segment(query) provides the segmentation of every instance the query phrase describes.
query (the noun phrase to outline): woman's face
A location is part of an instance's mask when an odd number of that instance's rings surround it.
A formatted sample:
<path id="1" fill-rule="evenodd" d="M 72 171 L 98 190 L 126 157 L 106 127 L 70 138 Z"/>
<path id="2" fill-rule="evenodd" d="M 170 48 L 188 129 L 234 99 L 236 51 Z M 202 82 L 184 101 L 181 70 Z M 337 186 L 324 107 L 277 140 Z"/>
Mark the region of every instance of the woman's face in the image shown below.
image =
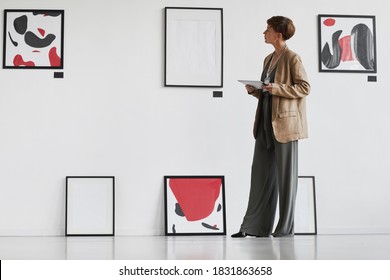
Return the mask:
<path id="1" fill-rule="evenodd" d="M 273 44 L 278 40 L 281 38 L 281 33 L 277 32 L 269 25 L 267 25 L 267 29 L 263 32 L 265 41 L 265 43 L 272 44 Z"/>

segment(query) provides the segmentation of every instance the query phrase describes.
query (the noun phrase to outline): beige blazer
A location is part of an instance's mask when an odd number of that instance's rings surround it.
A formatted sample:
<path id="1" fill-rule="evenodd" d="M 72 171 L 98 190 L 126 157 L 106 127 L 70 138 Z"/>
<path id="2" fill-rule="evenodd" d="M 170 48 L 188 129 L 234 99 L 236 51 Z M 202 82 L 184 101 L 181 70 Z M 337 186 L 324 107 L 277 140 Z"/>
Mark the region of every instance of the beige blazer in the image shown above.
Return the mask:
<path id="1" fill-rule="evenodd" d="M 272 125 L 275 137 L 278 142 L 284 143 L 308 137 L 308 129 L 306 111 L 306 97 L 310 92 L 311 87 L 308 81 L 307 76 L 300 57 L 292 51 L 286 48 L 279 59 L 275 75 L 272 92 Z M 257 132 L 261 110 L 261 91 L 257 89 L 253 95 L 259 99 L 254 125 L 253 133 L 255 138 L 257 137 Z M 272 53 L 265 58 L 263 68 L 268 63 L 272 56 Z"/>

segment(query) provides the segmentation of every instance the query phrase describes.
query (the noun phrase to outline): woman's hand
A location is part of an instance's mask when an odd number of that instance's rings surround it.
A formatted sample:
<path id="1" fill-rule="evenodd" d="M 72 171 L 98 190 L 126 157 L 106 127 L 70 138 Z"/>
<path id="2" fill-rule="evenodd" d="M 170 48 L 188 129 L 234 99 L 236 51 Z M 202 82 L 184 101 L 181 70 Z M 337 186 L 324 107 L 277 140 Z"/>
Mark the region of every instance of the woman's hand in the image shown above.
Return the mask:
<path id="1" fill-rule="evenodd" d="M 250 85 L 245 85 L 246 91 L 247 89 L 248 94 L 254 94 L 256 89 L 256 88 Z"/>
<path id="2" fill-rule="evenodd" d="M 272 87 L 273 89 L 272 83 L 268 83 L 268 84 L 262 86 L 262 88 L 263 90 L 268 92 L 271 93 L 272 93 Z"/>

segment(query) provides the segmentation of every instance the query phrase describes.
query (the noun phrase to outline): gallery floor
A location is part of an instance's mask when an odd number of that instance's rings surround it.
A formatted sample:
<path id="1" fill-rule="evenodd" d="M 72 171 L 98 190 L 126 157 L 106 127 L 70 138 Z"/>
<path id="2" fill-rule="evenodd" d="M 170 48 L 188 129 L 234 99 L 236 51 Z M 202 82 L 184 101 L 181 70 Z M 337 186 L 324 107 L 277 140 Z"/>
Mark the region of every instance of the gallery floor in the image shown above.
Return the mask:
<path id="1" fill-rule="evenodd" d="M 254 238 L 234 239 L 229 236 L 182 236 L 176 237 L 154 236 L 126 236 L 104 237 L 0 237 L 0 260 L 62 260 L 66 259 L 77 260 L 94 260 L 98 259 L 107 260 L 223 260 L 249 260 L 253 259 L 274 260 L 282 259 L 287 260 L 295 259 L 304 260 L 314 260 L 318 259 L 325 260 L 390 260 L 390 235 L 319 235 L 315 236 L 296 236 L 292 238 Z"/>

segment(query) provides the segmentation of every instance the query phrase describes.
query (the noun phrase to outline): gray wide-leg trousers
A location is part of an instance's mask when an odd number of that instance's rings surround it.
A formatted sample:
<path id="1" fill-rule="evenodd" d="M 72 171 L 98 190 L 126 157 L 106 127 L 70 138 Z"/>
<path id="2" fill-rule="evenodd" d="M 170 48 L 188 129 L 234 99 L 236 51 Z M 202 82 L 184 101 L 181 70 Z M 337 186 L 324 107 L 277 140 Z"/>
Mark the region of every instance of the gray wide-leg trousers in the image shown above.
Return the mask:
<path id="1" fill-rule="evenodd" d="M 273 147 L 268 148 L 262 137 L 258 137 L 256 141 L 251 176 L 251 185 L 247 210 L 240 230 L 242 232 L 253 235 L 267 237 L 271 235 L 273 229 L 277 204 L 279 200 L 279 220 L 273 236 L 292 236 L 294 233 L 294 214 L 298 175 L 298 141 L 294 141 L 284 144 L 277 142 L 273 136 Z"/>

